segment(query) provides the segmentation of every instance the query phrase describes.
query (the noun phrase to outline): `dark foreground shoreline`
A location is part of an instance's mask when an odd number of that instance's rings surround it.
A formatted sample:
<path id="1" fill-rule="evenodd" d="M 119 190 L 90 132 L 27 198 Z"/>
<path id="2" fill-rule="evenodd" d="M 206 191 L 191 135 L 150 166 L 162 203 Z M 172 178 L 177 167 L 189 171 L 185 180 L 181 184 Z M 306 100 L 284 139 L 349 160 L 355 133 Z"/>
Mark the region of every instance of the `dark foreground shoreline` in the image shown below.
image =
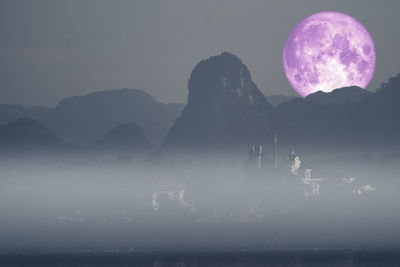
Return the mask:
<path id="1" fill-rule="evenodd" d="M 179 251 L 157 252 L 113 253 L 9 253 L 0 255 L 0 266 L 41 266 L 45 267 L 56 266 L 70 266 L 74 267 L 81 266 L 89 267 L 94 266 L 149 266 L 153 267 L 170 266 L 191 266 L 195 267 L 202 266 L 244 266 L 248 267 L 259 266 L 400 266 L 400 250 L 265 250 L 267 251 L 258 250 L 256 251 Z"/>

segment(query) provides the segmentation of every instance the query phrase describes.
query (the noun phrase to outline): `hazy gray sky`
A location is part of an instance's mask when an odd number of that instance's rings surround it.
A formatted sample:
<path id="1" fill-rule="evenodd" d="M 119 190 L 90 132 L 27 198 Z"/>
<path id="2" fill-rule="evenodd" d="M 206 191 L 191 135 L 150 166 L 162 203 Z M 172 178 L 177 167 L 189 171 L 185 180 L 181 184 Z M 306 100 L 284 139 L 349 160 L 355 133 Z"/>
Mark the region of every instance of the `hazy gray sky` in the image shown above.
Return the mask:
<path id="1" fill-rule="evenodd" d="M 114 0 L 25 0 L 0 0 L 0 103 L 21 103 L 25 105 L 54 105 L 65 96 L 84 94 L 98 90 L 129 88 L 144 89 L 162 102 L 185 102 L 187 95 L 187 81 L 194 66 L 201 60 L 225 51 L 234 53 L 248 66 L 255 82 L 265 95 L 277 94 L 296 95 L 283 73 L 281 60 L 283 44 L 290 31 L 301 19 L 315 12 L 327 10 L 344 12 L 361 21 L 371 34 L 376 46 L 377 60 L 375 76 L 367 89 L 373 90 L 382 82 L 400 72 L 400 30 L 400 1 L 350 0 L 279 0 L 274 1 L 250 0 L 219 1 L 203 0 L 134 0 L 130 1 Z"/>

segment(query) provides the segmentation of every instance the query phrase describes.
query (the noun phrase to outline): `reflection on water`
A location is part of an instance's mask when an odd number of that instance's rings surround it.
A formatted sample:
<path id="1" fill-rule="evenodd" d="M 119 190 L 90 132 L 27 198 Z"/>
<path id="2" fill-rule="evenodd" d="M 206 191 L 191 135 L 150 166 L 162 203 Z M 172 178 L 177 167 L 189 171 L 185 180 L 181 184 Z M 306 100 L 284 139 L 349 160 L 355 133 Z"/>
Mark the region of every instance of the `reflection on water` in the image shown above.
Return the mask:
<path id="1" fill-rule="evenodd" d="M 26 254 L 20 255 L 16 254 L 0 256 L 0 266 L 25 266 L 34 267 L 38 266 L 45 267 L 63 267 L 67 266 L 76 267 L 80 266 L 89 267 L 103 267 L 107 266 L 114 267 L 130 266 L 145 267 L 197 267 L 201 266 L 210 267 L 229 267 L 284 266 L 296 266 L 300 267 L 305 266 L 399 266 L 400 258 L 400 251 L 376 251 L 332 250 L 328 251 L 318 250 L 306 250 L 280 251 L 248 251 L 234 252 L 230 251 L 220 252 L 183 252 L 153 253 L 125 254 L 103 254 L 99 255 L 89 254 L 52 254 L 30 255 Z"/>

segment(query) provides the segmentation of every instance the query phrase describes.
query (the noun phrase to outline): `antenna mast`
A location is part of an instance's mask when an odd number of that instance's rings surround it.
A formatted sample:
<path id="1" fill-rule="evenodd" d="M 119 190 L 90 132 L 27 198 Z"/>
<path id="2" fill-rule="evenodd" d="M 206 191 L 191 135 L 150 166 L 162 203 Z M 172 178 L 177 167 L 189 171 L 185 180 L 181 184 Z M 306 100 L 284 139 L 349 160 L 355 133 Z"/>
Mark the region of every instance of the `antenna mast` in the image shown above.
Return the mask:
<path id="1" fill-rule="evenodd" d="M 274 134 L 274 167 L 276 170 L 277 166 L 277 140 L 278 142 L 277 134 Z"/>

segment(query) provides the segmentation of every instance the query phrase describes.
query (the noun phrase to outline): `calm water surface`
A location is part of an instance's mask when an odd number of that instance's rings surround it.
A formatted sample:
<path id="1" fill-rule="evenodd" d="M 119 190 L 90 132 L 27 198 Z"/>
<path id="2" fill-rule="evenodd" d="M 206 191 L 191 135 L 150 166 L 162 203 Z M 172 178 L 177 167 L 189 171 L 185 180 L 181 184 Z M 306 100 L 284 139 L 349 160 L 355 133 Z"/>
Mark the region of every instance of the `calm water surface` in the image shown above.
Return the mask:
<path id="1" fill-rule="evenodd" d="M 294 251 L 255 251 L 251 252 L 247 251 L 212 252 L 180 252 L 116 254 L 70 254 L 66 253 L 60 254 L 5 254 L 0 256 L 0 266 L 37 266 L 48 267 L 52 266 L 59 267 L 72 266 L 70 267 L 86 266 L 84 267 L 105 266 L 115 267 L 122 266 L 177 267 L 194 267 L 203 266 L 207 267 L 222 266 L 240 267 L 273 266 L 384 266 L 400 266 L 400 251 L 369 251 L 339 250 L 326 251 L 314 250 L 298 250 Z"/>

